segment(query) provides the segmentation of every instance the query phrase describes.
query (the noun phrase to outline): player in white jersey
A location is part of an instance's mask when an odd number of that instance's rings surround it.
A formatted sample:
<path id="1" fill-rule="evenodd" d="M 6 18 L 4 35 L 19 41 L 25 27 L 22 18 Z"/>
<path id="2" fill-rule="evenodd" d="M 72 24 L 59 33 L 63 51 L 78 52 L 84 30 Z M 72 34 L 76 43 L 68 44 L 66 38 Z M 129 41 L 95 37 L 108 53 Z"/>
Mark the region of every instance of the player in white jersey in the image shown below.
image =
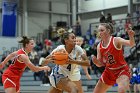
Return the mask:
<path id="1" fill-rule="evenodd" d="M 92 79 L 90 75 L 89 74 L 87 68 L 88 70 L 87 66 L 83 66 L 77 65 L 75 64 L 76 69 L 77 67 L 76 71 L 73 71 L 78 73 L 82 70 L 80 69 L 83 68 L 84 72 L 85 73 L 87 78 L 90 80 Z M 84 39 L 82 37 L 78 36 L 76 36 L 76 45 L 81 46 L 83 43 Z M 79 83 L 78 89 L 81 91 L 78 93 L 84 93 L 82 87 L 82 80 L 80 85 Z M 82 60 L 81 56 L 78 54 L 76 56 L 76 60 Z M 77 75 L 76 73 L 73 73 L 73 76 L 74 78 L 78 76 Z M 83 50 L 86 55 L 86 52 L 83 48 Z M 73 81 L 76 83 L 77 83 L 77 81 Z M 80 82 L 79 79 L 78 82 Z M 79 68 L 79 69 L 78 70 L 78 68 Z"/>
<path id="2" fill-rule="evenodd" d="M 83 37 L 77 36 L 76 37 L 76 44 L 80 46 L 82 46 L 84 40 Z M 86 75 L 89 80 L 92 79 L 88 72 L 87 67 L 86 66 L 82 66 Z M 77 55 L 77 60 L 81 60 L 81 56 L 79 55 Z M 83 50 L 85 53 L 87 55 L 85 50 L 83 48 Z M 79 66 L 79 65 L 78 64 L 78 66 Z"/>
<path id="3" fill-rule="evenodd" d="M 67 64 L 63 65 L 56 65 L 52 71 L 51 75 L 50 76 L 50 82 L 52 86 L 49 91 L 48 93 L 63 93 L 61 92 L 65 91 L 69 93 L 81 93 L 80 88 L 79 90 L 79 86 L 81 86 L 81 82 L 80 80 L 81 76 L 80 74 L 79 67 L 77 67 L 77 65 L 86 66 L 90 66 L 89 61 L 83 50 L 80 46 L 76 45 L 76 38 L 74 34 L 75 33 L 70 32 L 66 32 L 64 29 L 60 29 L 58 32 L 60 33 L 61 30 L 61 41 L 63 45 L 58 46 L 56 49 L 54 49 L 50 55 L 46 57 L 46 59 L 43 63 L 43 65 L 48 63 L 48 62 L 52 60 L 53 62 L 53 57 L 51 56 L 55 51 L 64 50 L 68 52 L 69 56 L 69 62 L 68 60 Z M 75 60 L 79 57 L 80 55 L 82 59 L 80 60 Z M 77 56 L 78 54 L 79 56 Z"/>

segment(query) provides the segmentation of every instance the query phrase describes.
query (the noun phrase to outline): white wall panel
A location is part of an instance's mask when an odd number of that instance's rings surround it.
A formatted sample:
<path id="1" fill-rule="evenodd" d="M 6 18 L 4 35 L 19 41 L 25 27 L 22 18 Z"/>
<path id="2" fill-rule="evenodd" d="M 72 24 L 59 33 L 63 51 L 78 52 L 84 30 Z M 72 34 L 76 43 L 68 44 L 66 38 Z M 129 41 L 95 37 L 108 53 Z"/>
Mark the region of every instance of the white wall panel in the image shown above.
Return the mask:
<path id="1" fill-rule="evenodd" d="M 39 11 L 45 11 L 43 12 L 48 11 L 49 11 L 49 4 L 47 0 L 28 0 L 28 4 L 27 7 L 28 5 L 28 10 Z"/>
<path id="2" fill-rule="evenodd" d="M 38 34 L 36 33 L 41 33 L 46 29 L 48 28 L 49 24 L 49 15 L 48 14 L 36 13 L 29 13 L 29 14 L 28 18 L 29 16 L 28 21 L 28 32 L 29 36 L 35 36 Z"/>
<path id="3" fill-rule="evenodd" d="M 51 17 L 54 17 L 52 18 L 52 22 L 55 26 L 56 24 L 56 22 L 59 21 L 66 21 L 68 24 L 68 16 L 63 15 L 59 15 L 55 14 Z"/>
<path id="4" fill-rule="evenodd" d="M 2 8 L 2 0 L 0 0 L 0 8 Z"/>
<path id="5" fill-rule="evenodd" d="M 67 13 L 68 11 L 68 7 L 67 3 L 57 2 L 52 2 L 52 11 L 58 13 Z"/>
<path id="6" fill-rule="evenodd" d="M 78 4 L 82 4 L 78 6 L 81 6 L 79 7 L 79 11 L 84 12 L 91 11 L 102 10 L 112 8 L 123 6 L 129 5 L 128 4 L 128 0 L 92 0 L 86 1 L 84 0 L 79 0 L 79 2 L 81 1 L 81 3 Z"/>
<path id="7" fill-rule="evenodd" d="M 124 6 L 128 5 L 128 0 L 105 0 L 105 9 L 117 7 Z"/>
<path id="8" fill-rule="evenodd" d="M 92 19 L 82 20 L 81 23 L 82 27 L 81 25 L 82 29 L 82 35 L 86 35 L 86 33 L 89 28 L 89 24 L 92 23 L 98 22 L 99 20 L 97 17 L 96 19 Z"/>
<path id="9" fill-rule="evenodd" d="M 0 47 L 0 55 L 3 54 L 3 51 L 10 51 L 11 49 L 11 47 L 18 47 L 18 39 L 17 38 L 5 37 L 0 37 L 0 44 L 1 42 Z"/>
<path id="10" fill-rule="evenodd" d="M 79 8 L 79 11 L 84 12 L 89 11 L 100 10 L 104 8 L 103 1 L 104 0 L 92 0 L 86 1 L 84 0 L 79 0 L 79 3 L 81 1 L 81 3 L 79 4 L 81 4 Z"/>

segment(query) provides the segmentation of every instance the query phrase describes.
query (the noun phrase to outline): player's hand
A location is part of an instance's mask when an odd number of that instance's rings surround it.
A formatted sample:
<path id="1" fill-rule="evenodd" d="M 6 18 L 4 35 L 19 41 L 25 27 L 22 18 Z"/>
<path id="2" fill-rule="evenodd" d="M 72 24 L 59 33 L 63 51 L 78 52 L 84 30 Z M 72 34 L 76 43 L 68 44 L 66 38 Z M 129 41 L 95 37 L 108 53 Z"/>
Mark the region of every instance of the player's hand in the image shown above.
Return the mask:
<path id="1" fill-rule="evenodd" d="M 43 69 L 49 71 L 52 69 L 48 66 L 44 66 Z"/>
<path id="2" fill-rule="evenodd" d="M 89 74 L 86 75 L 89 81 L 90 80 L 92 79 L 90 75 Z"/>
<path id="3" fill-rule="evenodd" d="M 134 31 L 130 29 L 130 30 L 125 31 L 128 33 L 129 37 L 134 37 L 135 33 Z"/>
<path id="4" fill-rule="evenodd" d="M 70 57 L 68 57 L 67 65 L 68 64 L 70 64 L 74 61 L 76 60 L 74 60 Z"/>
<path id="5" fill-rule="evenodd" d="M 45 58 L 41 63 L 42 67 L 43 66 L 49 63 L 49 62 L 53 62 L 56 61 L 52 58 L 54 57 L 49 57 L 51 58 Z"/>
<path id="6" fill-rule="evenodd" d="M 97 59 L 97 57 L 93 55 L 92 55 L 91 54 L 92 61 L 95 65 L 99 67 L 104 66 L 106 65 L 102 63 Z"/>
<path id="7" fill-rule="evenodd" d="M 95 64 L 97 64 L 97 60 L 96 56 L 92 55 L 91 54 L 92 62 Z"/>
<path id="8" fill-rule="evenodd" d="M 3 61 L 0 65 L 0 69 L 3 69 L 4 66 Z"/>

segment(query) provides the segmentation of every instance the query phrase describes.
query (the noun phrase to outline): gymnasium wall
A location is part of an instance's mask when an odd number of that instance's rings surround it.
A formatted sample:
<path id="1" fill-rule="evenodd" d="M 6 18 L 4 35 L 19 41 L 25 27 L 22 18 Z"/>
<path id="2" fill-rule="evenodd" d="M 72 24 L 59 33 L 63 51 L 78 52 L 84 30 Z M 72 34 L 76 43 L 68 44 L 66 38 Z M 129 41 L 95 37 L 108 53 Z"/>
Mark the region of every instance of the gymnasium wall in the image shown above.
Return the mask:
<path id="1" fill-rule="evenodd" d="M 81 19 L 82 30 L 83 34 L 87 34 L 86 33 L 89 28 L 89 24 L 92 23 L 98 23 L 99 21 L 100 16 L 101 12 L 104 12 L 105 17 L 108 14 L 106 13 L 111 13 L 112 15 L 113 20 L 118 19 L 126 18 L 127 13 L 128 9 L 127 4 L 128 6 L 128 0 L 81 0 L 81 2 L 79 4 L 79 13 L 78 13 Z"/>
<path id="2" fill-rule="evenodd" d="M 57 21 L 64 21 L 68 22 L 69 20 L 69 16 L 68 18 L 69 12 L 69 5 L 68 0 L 52 0 L 52 6 L 50 6 L 49 6 L 50 0 L 28 0 L 28 6 L 27 4 L 28 8 L 28 35 L 31 36 L 35 36 L 38 34 L 36 33 L 41 33 L 45 30 L 48 29 L 49 24 L 50 25 L 55 26 Z M 51 7 L 51 11 L 50 8 L 50 7 Z"/>
<path id="3" fill-rule="evenodd" d="M 78 8 L 79 12 L 83 12 L 94 11 L 103 10 L 117 7 L 126 6 L 128 5 L 128 0 L 78 0 L 81 1 L 79 6 L 79 10 Z"/>
<path id="4" fill-rule="evenodd" d="M 70 14 L 71 16 L 70 9 L 70 0 L 32 0 L 27 0 L 27 7 L 28 15 L 27 20 L 28 18 L 28 36 L 35 36 L 38 34 L 36 33 L 41 33 L 48 28 L 49 25 L 56 26 L 56 22 L 59 21 L 64 21 L 68 22 L 68 26 L 70 23 Z M 78 0 L 79 3 L 78 8 L 79 6 L 78 13 L 78 14 L 80 17 L 82 27 L 82 31 L 84 35 L 89 28 L 89 24 L 92 23 L 100 22 L 99 21 L 100 13 L 103 11 L 105 15 L 108 13 L 112 13 L 113 17 L 113 21 L 114 19 L 118 19 L 125 18 L 127 13 L 128 7 L 127 8 L 128 2 L 128 0 Z M 49 6 L 50 1 L 51 1 L 52 5 L 53 6 Z M 0 4 L 1 2 L 3 0 L 0 0 Z M 1 27 L 1 23 L 0 22 L 0 27 Z M 1 18 L 0 16 L 0 20 L 1 22 Z M 1 29 L 0 28 L 0 33 L 1 31 Z"/>
<path id="5" fill-rule="evenodd" d="M 11 47 L 18 47 L 18 42 L 17 38 L 15 38 L 9 37 L 11 38 L 7 37 L 0 37 L 0 55 L 2 55 L 4 51 L 10 51 L 11 49 Z"/>

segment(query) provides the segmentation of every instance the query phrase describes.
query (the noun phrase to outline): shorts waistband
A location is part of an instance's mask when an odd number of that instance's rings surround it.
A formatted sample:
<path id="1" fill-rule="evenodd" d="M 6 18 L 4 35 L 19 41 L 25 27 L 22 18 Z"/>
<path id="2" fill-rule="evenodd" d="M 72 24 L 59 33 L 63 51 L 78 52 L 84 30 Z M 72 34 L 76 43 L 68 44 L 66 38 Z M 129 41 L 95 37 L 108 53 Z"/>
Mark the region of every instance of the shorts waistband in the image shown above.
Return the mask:
<path id="1" fill-rule="evenodd" d="M 126 64 L 125 64 L 121 66 L 116 68 L 109 68 L 108 66 L 108 69 L 113 70 L 117 70 L 122 68 L 128 65 Z"/>

